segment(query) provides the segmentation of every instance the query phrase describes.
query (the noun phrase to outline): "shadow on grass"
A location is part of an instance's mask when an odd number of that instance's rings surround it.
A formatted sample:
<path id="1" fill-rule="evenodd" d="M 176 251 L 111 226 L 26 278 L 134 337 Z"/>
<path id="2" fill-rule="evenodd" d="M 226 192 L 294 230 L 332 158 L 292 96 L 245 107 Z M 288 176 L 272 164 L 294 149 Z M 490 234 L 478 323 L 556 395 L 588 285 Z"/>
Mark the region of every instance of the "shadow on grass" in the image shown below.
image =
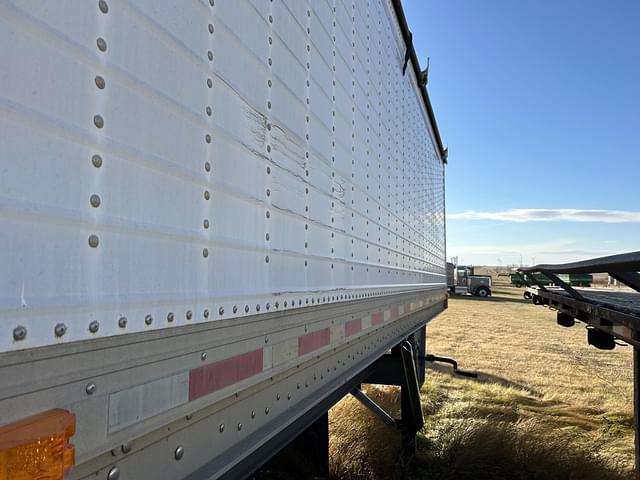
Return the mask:
<path id="1" fill-rule="evenodd" d="M 486 419 L 468 419 L 464 421 L 453 421 L 436 426 L 437 431 L 428 437 L 420 434 L 418 444 L 418 467 L 412 479 L 447 480 L 514 480 L 620 480 L 627 478 L 622 469 L 611 466 L 597 456 L 597 452 L 580 449 L 567 442 L 566 436 L 542 426 L 536 420 L 524 420 L 513 423 Z"/>
<path id="2" fill-rule="evenodd" d="M 456 374 L 450 366 L 448 366 L 436 363 L 428 363 L 426 367 L 427 375 L 429 370 L 452 376 L 453 378 L 469 380 L 473 382 L 497 384 L 509 388 L 514 388 L 520 390 L 536 397 L 542 397 L 541 393 L 523 384 L 505 378 L 490 374 L 476 371 L 466 370 L 464 365 L 459 365 L 460 370 L 477 373 L 478 377 L 476 378 L 467 377 Z"/>
<path id="3" fill-rule="evenodd" d="M 481 373 L 478 379 L 462 378 L 454 375 L 450 368 L 436 366 L 428 369 L 433 372 L 422 393 L 427 424 L 419 436 L 418 451 L 418 469 L 411 479 L 448 480 L 620 480 L 630 478 L 628 465 L 622 459 L 600 454 L 610 442 L 622 438 L 632 438 L 633 424 L 630 416 L 607 413 L 595 408 L 567 404 L 558 400 L 545 398 L 539 393 L 525 386 L 500 377 Z"/>
<path id="4" fill-rule="evenodd" d="M 453 299 L 467 301 L 483 302 L 506 303 L 530 303 L 530 301 L 525 299 L 521 297 L 519 298 L 509 293 L 503 292 L 499 290 L 494 290 L 493 295 L 488 297 L 482 298 L 471 295 L 452 295 L 451 298 Z"/>

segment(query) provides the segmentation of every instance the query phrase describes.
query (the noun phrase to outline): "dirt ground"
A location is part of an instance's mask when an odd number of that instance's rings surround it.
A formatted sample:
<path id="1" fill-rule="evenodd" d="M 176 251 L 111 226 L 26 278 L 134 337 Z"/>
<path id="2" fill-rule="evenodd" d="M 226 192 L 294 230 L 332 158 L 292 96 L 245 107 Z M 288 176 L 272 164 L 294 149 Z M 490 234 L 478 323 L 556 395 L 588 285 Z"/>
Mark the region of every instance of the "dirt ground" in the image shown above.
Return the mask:
<path id="1" fill-rule="evenodd" d="M 632 350 L 627 345 L 605 353 L 587 345 L 585 327 L 580 324 L 568 329 L 556 325 L 554 311 L 523 301 L 520 288 L 497 287 L 492 298 L 452 297 L 448 310 L 430 323 L 428 329 L 428 353 L 456 358 L 461 368 L 479 373 L 477 380 L 454 376 L 448 366 L 431 365 L 422 393 L 426 424 L 418 439 L 418 465 L 411 478 L 436 480 L 471 479 L 626 479 L 632 477 L 633 454 L 632 405 Z M 332 478 L 357 479 L 401 478 L 407 473 L 397 461 L 399 448 L 397 435 L 353 399 L 346 396 L 330 413 Z M 383 388 L 371 386 L 368 393 L 392 411 L 398 409 L 397 393 L 390 387 Z"/>

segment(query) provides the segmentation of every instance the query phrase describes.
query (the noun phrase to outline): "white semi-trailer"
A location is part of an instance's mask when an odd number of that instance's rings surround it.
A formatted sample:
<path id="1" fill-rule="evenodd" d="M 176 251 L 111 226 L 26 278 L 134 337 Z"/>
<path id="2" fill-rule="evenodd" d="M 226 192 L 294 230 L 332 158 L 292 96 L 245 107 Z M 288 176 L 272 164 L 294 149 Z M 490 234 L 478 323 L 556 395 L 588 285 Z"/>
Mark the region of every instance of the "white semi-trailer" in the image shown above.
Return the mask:
<path id="1" fill-rule="evenodd" d="M 364 381 L 384 377 L 373 368 L 386 352 L 409 338 L 415 358 L 424 354 L 424 324 L 446 308 L 444 178 L 445 154 L 399 1 L 382 0 L 166 0 L 0 0 L 0 457 L 0 479 L 190 479 L 246 476 L 319 418 L 343 395 Z"/>

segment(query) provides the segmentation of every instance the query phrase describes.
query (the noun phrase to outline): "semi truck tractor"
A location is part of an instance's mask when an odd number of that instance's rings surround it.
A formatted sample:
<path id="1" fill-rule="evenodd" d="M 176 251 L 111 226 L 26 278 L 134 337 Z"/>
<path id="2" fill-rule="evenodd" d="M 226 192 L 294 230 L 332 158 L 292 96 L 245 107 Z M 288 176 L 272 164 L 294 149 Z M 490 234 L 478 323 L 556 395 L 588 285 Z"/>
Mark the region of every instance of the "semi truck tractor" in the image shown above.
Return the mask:
<path id="1" fill-rule="evenodd" d="M 492 280 L 490 275 L 475 275 L 475 270 L 473 266 L 468 266 L 456 265 L 452 263 L 447 263 L 447 282 L 449 293 L 454 294 L 470 294 L 479 297 L 484 298 L 492 295 Z"/>
<path id="2" fill-rule="evenodd" d="M 446 308 L 444 173 L 446 154 L 399 0 L 196 0 L 176 2 L 144 0 L 8 0 L 0 3 L 0 329 L 0 479 L 107 479 L 112 480 L 245 478 L 311 427 L 326 431 L 328 408 L 363 382 L 401 384 L 415 399 L 415 383 L 423 379 L 425 324 Z M 419 429 L 421 417 L 413 406 L 413 421 L 398 423 L 405 429 Z"/>

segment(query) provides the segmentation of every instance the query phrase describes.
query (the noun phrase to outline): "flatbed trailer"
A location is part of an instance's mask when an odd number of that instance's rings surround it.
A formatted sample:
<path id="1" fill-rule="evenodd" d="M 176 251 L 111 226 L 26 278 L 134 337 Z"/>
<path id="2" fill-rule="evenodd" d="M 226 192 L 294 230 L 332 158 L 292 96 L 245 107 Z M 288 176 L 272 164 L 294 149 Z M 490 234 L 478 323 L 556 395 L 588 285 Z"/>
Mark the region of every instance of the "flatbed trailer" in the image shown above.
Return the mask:
<path id="1" fill-rule="evenodd" d="M 636 478 L 640 478 L 640 273 L 640 252 L 630 253 L 565 264 L 549 265 L 541 265 L 520 269 L 522 273 L 543 273 L 552 280 L 555 286 L 528 284 L 523 295 L 537 305 L 545 305 L 557 311 L 557 323 L 564 327 L 571 327 L 578 321 L 587 324 L 587 343 L 603 350 L 615 349 L 617 339 L 633 346 L 635 456 Z M 607 289 L 572 287 L 559 278 L 557 274 L 594 274 L 607 273 L 628 288 L 624 289 Z M 528 281 L 535 281 L 535 276 L 527 275 Z"/>
<path id="2" fill-rule="evenodd" d="M 308 428 L 326 429 L 328 408 L 350 391 L 365 401 L 357 387 L 362 382 L 399 384 L 402 388 L 402 429 L 408 439 L 422 425 L 416 386 L 424 377 L 425 324 L 447 307 L 445 271 L 444 174 L 446 155 L 399 0 L 268 1 L 264 0 L 161 2 L 146 0 L 65 0 L 60 2 L 16 1 L 0 2 L 0 248 L 0 478 L 94 479 L 123 480 L 244 478 Z"/>

